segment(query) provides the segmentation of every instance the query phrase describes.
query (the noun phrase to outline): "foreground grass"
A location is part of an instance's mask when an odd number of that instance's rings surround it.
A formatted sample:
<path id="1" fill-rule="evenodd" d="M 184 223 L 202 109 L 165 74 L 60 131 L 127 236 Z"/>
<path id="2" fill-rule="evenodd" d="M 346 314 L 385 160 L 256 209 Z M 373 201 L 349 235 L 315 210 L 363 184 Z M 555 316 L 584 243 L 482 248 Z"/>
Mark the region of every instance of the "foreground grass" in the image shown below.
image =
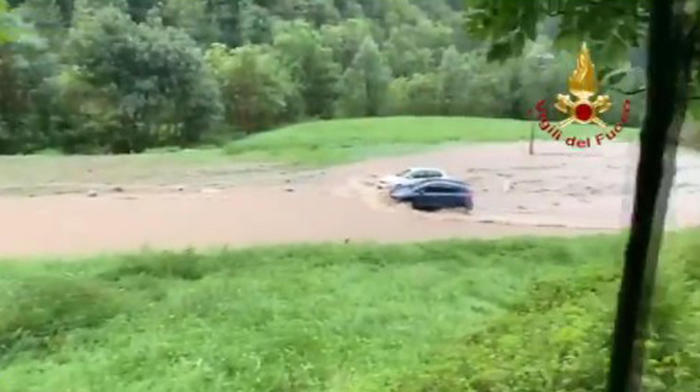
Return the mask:
<path id="1" fill-rule="evenodd" d="M 233 251 L 202 255 L 192 252 L 173 254 L 147 253 L 126 257 L 111 257 L 67 263 L 25 264 L 8 262 L 0 265 L 0 391 L 6 392 L 87 391 L 477 391 L 594 390 L 600 389 L 560 389 L 567 385 L 586 386 L 585 381 L 600 378 L 623 240 L 622 236 L 599 236 L 576 239 L 517 239 L 493 241 L 456 241 L 394 246 L 352 245 L 300 246 Z M 699 281 L 697 231 L 674 236 L 670 259 L 685 268 L 680 276 Z M 662 344 L 664 355 L 678 355 L 674 345 Z M 699 326 L 697 312 L 687 316 L 687 326 Z M 563 362 L 576 364 L 563 374 L 558 368 Z M 590 369 L 589 373 L 576 373 L 575 369 Z M 664 389 L 676 392 L 698 389 Z M 526 377 L 533 370 L 537 377 Z"/>
<path id="2" fill-rule="evenodd" d="M 424 391 L 589 391 L 606 392 L 606 371 L 609 365 L 611 328 L 614 322 L 614 307 L 619 287 L 619 272 L 609 267 L 591 268 L 580 266 L 574 275 L 537 283 L 530 287 L 528 299 L 514 307 L 508 313 L 489 322 L 487 329 L 466 336 L 458 342 L 435 351 L 425 367 L 400 381 L 396 390 L 409 392 Z M 679 392 L 700 390 L 700 289 L 700 231 L 695 230 L 668 238 L 661 260 L 652 309 L 650 338 L 647 342 L 643 383 L 645 392 Z"/>
<path id="3" fill-rule="evenodd" d="M 460 117 L 389 117 L 358 119 L 322 121 L 294 125 L 275 131 L 263 133 L 232 142 L 224 148 L 227 153 L 236 157 L 255 160 L 275 160 L 299 164 L 325 165 L 357 160 L 373 156 L 399 154 L 423 149 L 427 147 L 449 143 L 468 142 L 504 142 L 529 140 L 534 121 L 503 119 Z M 566 128 L 566 136 L 592 137 L 600 132 L 596 127 L 572 125 Z M 618 139 L 624 141 L 634 140 L 638 134 L 638 130 L 626 128 Z M 551 140 L 549 135 L 536 128 L 535 136 L 540 140 Z"/>

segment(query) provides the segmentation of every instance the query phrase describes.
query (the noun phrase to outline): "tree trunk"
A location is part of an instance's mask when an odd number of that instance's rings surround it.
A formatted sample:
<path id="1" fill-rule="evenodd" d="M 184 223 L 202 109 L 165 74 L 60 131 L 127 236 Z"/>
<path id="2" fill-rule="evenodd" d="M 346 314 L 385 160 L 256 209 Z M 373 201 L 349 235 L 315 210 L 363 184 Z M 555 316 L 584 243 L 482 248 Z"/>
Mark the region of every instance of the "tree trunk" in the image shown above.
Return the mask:
<path id="1" fill-rule="evenodd" d="M 641 145 L 636 181 L 635 201 L 630 234 L 625 255 L 624 271 L 619 296 L 608 387 L 609 392 L 640 392 L 644 352 L 643 348 L 647 333 L 652 293 L 655 282 L 655 276 L 668 201 L 675 171 L 675 160 L 680 132 L 686 111 L 694 28 L 691 34 L 684 31 L 683 1 L 652 0 L 649 32 L 649 60 L 647 70 L 647 82 L 648 96 L 646 112 L 640 139 Z"/>

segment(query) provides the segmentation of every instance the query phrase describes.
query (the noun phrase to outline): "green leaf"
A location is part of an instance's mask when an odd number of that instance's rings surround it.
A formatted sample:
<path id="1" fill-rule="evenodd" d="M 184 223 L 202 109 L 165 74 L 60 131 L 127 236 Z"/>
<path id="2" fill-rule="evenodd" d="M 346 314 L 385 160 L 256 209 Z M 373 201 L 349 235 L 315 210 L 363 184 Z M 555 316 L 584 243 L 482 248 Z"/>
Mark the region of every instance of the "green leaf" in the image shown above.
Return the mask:
<path id="1" fill-rule="evenodd" d="M 600 54 L 602 62 L 605 62 L 610 64 L 619 63 L 626 61 L 630 47 L 627 41 L 618 34 L 613 32 L 604 44 Z"/>
<path id="2" fill-rule="evenodd" d="M 499 42 L 493 44 L 490 49 L 487 57 L 489 61 L 503 61 L 510 57 L 513 54 L 510 42 Z"/>
<path id="3" fill-rule="evenodd" d="M 700 119 L 700 101 L 696 100 L 690 100 L 688 106 L 688 110 L 692 115 L 695 120 Z"/>
<path id="4" fill-rule="evenodd" d="M 573 31 L 569 30 L 567 31 L 562 31 L 559 35 L 554 42 L 554 46 L 556 49 L 563 50 L 573 53 L 577 53 L 581 46 L 582 40 L 581 35 Z"/>
<path id="5" fill-rule="evenodd" d="M 604 87 L 613 85 L 612 86 L 616 85 L 621 82 L 630 71 L 631 69 L 628 67 L 624 67 L 626 68 L 616 69 L 611 72 L 605 74 L 601 80 L 600 85 Z"/>

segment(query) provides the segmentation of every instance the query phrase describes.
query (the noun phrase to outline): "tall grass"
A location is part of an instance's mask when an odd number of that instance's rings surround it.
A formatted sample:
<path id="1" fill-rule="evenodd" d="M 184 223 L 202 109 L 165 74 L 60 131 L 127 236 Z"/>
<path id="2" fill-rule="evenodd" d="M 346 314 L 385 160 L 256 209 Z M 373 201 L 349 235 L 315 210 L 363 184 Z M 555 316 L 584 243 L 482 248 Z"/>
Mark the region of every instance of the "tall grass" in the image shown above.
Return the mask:
<path id="1" fill-rule="evenodd" d="M 468 335 L 459 342 L 436 350 L 426 366 L 394 384 L 390 390 L 411 392 L 420 391 L 571 391 L 604 392 L 611 345 L 610 339 L 619 282 L 619 269 L 608 266 L 591 268 L 589 264 L 573 274 L 556 279 L 549 279 L 530 286 L 527 299 L 507 313 L 492 320 L 486 330 Z M 679 392 L 700 390 L 700 293 L 700 280 L 700 231 L 695 230 L 670 237 L 663 253 L 652 311 L 650 335 L 647 345 L 643 382 L 645 392 Z"/>
<path id="2" fill-rule="evenodd" d="M 515 239 L 492 241 L 450 241 L 392 246 L 360 245 L 291 246 L 210 253 L 147 253 L 60 263 L 4 262 L 0 269 L 0 343 L 0 392 L 88 391 L 452 391 L 596 390 L 604 366 L 606 343 L 624 240 L 623 236 L 596 236 L 572 239 Z M 675 246 L 668 251 L 667 260 L 675 265 L 684 259 L 684 265 L 677 273 L 685 279 L 697 279 L 697 244 L 698 230 L 674 236 Z M 665 348 L 658 358 L 677 355 L 679 345 L 671 344 L 666 331 L 656 341 Z M 697 346 L 684 345 L 688 362 L 672 369 L 688 369 Z M 691 313 L 683 322 L 687 329 L 699 325 L 698 313 Z M 685 392 L 690 381 L 667 390 Z M 689 292 L 684 300 L 698 296 Z"/>

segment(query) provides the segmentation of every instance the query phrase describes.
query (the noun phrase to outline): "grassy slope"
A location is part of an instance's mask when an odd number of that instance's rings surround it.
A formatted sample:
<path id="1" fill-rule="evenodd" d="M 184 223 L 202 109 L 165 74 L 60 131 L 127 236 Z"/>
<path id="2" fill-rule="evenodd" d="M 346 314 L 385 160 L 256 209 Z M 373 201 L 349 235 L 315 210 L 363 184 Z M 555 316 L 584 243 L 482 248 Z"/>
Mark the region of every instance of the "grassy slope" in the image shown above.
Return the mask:
<path id="1" fill-rule="evenodd" d="M 0 263 L 0 380 L 0 392 L 89 391 L 386 391 L 471 391 L 598 390 L 563 388 L 578 381 L 573 370 L 561 377 L 556 367 L 563 351 L 575 365 L 581 355 L 592 370 L 602 368 L 603 354 L 586 349 L 601 346 L 608 324 L 589 330 L 599 319 L 608 321 L 613 305 L 615 274 L 622 254 L 623 238 L 600 236 L 576 239 L 517 239 L 493 241 L 459 241 L 393 246 L 353 245 L 298 246 L 222 252 L 218 254 L 148 254 L 64 263 L 32 264 Z M 671 259 L 685 261 L 695 269 L 682 275 L 699 280 L 697 230 L 676 236 Z M 543 367 L 536 378 L 512 371 L 528 364 Z M 698 325 L 700 315 L 690 312 L 689 320 Z M 515 383 L 513 389 L 487 387 Z M 693 389 L 664 389 L 679 392 Z"/>
<path id="2" fill-rule="evenodd" d="M 484 118 L 450 117 L 389 117 L 379 118 L 321 121 L 294 125 L 276 131 L 263 133 L 233 142 L 225 147 L 225 151 L 232 155 L 248 159 L 281 160 L 286 162 L 306 164 L 330 164 L 361 159 L 369 156 L 397 154 L 446 143 L 467 142 L 491 142 L 524 141 L 529 139 L 533 121 Z M 574 136 L 592 137 L 600 132 L 596 127 L 572 125 L 566 128 L 566 136 Z M 638 131 L 634 129 L 624 129 L 618 140 L 632 140 L 637 137 Z M 536 127 L 536 137 L 541 140 L 551 140 L 550 136 Z"/>
<path id="3" fill-rule="evenodd" d="M 11 191 L 16 188 L 30 190 L 34 187 L 51 183 L 55 185 L 89 184 L 94 182 L 120 184 L 132 182 L 147 183 L 165 181 L 177 182 L 183 174 L 231 169 L 242 161 L 271 161 L 283 164 L 326 165 L 357 160 L 372 156 L 393 155 L 415 151 L 448 143 L 467 142 L 499 142 L 528 140 L 533 122 L 483 118 L 415 117 L 379 118 L 324 121 L 299 124 L 273 131 L 265 132 L 232 142 L 222 149 L 215 148 L 178 151 L 158 150 L 136 155 L 102 156 L 64 156 L 58 155 L 0 156 L 0 190 Z M 582 127 L 570 126 L 566 131 L 573 135 L 593 135 L 598 132 L 595 127 Z M 638 131 L 626 128 L 622 140 L 635 138 Z M 536 134 L 540 140 L 548 140 L 549 136 L 538 130 Z"/>
<path id="4" fill-rule="evenodd" d="M 185 176 L 202 177 L 208 173 L 235 172 L 250 164 L 262 161 L 276 164 L 329 165 L 353 161 L 373 156 L 396 155 L 451 143 L 470 142 L 500 142 L 528 140 L 533 122 L 502 119 L 443 117 L 390 117 L 382 118 L 323 121 L 299 124 L 273 131 L 265 132 L 232 142 L 223 148 L 194 149 L 170 151 L 166 149 L 150 151 L 144 154 L 111 156 L 64 156 L 58 155 L 0 156 L 0 193 L 31 193 L 35 190 L 39 191 L 48 185 L 56 191 L 87 187 L 97 184 L 127 184 L 178 183 Z M 567 129 L 567 135 L 593 136 L 599 131 L 593 126 L 579 127 L 572 125 Z M 637 129 L 625 129 L 620 140 L 633 140 L 638 134 Z M 539 140 L 550 140 L 548 135 L 536 129 Z"/>

